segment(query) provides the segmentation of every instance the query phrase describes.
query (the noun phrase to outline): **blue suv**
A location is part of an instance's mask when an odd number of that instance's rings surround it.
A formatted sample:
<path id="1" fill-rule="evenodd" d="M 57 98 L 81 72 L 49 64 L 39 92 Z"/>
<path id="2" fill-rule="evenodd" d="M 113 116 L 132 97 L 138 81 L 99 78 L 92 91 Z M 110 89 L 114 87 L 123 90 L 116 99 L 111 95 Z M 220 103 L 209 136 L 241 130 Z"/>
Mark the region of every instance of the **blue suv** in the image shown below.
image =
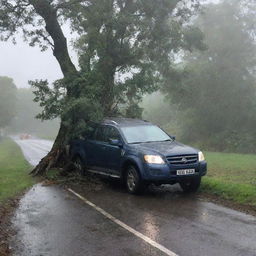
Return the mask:
<path id="1" fill-rule="evenodd" d="M 98 124 L 92 123 L 89 130 L 83 134 L 82 138 L 72 141 L 70 147 L 70 153 L 75 166 L 83 175 L 86 171 L 121 179 L 125 184 L 129 193 L 135 194 L 140 192 L 148 184 L 153 183 L 157 185 L 179 183 L 184 192 L 195 192 L 199 188 L 202 176 L 206 175 L 207 169 L 207 165 L 203 153 L 198 150 L 175 141 L 174 137 L 169 135 L 157 126 L 149 122 L 137 119 L 121 118 L 109 118 Z"/>

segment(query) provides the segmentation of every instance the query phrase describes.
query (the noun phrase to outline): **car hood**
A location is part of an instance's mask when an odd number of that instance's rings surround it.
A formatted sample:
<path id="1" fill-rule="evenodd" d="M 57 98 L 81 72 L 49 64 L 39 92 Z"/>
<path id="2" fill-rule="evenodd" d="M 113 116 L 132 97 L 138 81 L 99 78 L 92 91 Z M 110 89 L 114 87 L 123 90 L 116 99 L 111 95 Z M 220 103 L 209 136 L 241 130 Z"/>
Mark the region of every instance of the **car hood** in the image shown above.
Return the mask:
<path id="1" fill-rule="evenodd" d="M 176 141 L 166 141 L 162 142 L 154 142 L 135 144 L 131 146 L 142 152 L 147 154 L 152 153 L 160 154 L 165 156 L 193 154 L 196 154 L 200 151 L 196 149 L 186 145 L 180 143 Z"/>

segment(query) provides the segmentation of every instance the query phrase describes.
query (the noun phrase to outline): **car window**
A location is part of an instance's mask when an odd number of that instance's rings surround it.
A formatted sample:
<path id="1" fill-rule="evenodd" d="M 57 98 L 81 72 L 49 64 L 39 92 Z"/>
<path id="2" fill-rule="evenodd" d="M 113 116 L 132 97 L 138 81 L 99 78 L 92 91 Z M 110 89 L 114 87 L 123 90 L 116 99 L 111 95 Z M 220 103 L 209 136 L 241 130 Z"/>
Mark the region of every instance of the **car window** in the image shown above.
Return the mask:
<path id="1" fill-rule="evenodd" d="M 106 134 L 107 140 L 108 142 L 110 139 L 115 140 L 119 140 L 121 139 L 119 131 L 114 127 L 110 126 L 107 126 Z"/>
<path id="2" fill-rule="evenodd" d="M 98 126 L 94 135 L 94 140 L 105 142 L 109 141 L 107 139 L 106 133 L 107 135 L 107 130 L 108 130 L 106 126 Z"/>
<path id="3" fill-rule="evenodd" d="M 136 143 L 153 142 L 171 140 L 171 138 L 162 130 L 158 127 L 154 125 L 138 125 L 140 126 L 136 126 L 122 127 L 121 129 L 128 143 Z"/>

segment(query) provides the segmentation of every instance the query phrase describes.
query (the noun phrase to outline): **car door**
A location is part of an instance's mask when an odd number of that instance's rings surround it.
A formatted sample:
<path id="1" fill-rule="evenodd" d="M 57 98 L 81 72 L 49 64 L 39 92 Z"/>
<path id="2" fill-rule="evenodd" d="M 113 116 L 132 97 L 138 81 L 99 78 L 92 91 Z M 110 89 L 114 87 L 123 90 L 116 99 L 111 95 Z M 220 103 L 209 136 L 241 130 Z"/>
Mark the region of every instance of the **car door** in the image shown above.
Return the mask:
<path id="1" fill-rule="evenodd" d="M 107 130 L 105 125 L 99 125 L 96 129 L 93 138 L 87 141 L 87 150 L 89 151 L 90 161 L 89 159 L 90 165 L 90 166 L 92 169 L 101 170 L 101 171 L 106 169 L 105 158 L 105 151 L 107 143 L 106 132 Z"/>
<path id="2" fill-rule="evenodd" d="M 98 125 L 94 123 L 90 123 L 87 125 L 87 129 L 81 134 L 82 140 L 82 144 L 85 155 L 84 155 L 86 162 L 87 167 L 91 167 L 91 166 L 95 165 L 95 160 L 96 162 L 94 151 L 95 149 L 94 144 L 95 146 L 94 139 L 95 135 Z"/>
<path id="3" fill-rule="evenodd" d="M 113 174 L 120 174 L 119 171 L 120 167 L 121 157 L 122 148 L 119 146 L 110 144 L 110 140 L 119 140 L 122 144 L 122 139 L 120 134 L 117 128 L 113 127 L 114 126 L 107 125 L 106 128 L 106 137 L 107 143 L 106 143 L 104 151 L 105 151 L 105 164 L 109 172 Z"/>

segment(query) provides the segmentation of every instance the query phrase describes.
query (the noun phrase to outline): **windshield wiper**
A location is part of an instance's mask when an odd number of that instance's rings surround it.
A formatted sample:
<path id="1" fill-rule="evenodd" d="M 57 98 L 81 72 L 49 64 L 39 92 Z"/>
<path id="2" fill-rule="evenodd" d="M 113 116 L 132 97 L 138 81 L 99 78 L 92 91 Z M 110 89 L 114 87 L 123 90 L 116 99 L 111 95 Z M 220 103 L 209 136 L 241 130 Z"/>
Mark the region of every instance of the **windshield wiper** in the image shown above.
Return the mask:
<path id="1" fill-rule="evenodd" d="M 173 141 L 172 139 L 165 139 L 167 140 L 155 141 L 149 141 L 137 142 L 133 142 L 128 144 L 136 144 L 149 143 L 156 142 L 160 142 Z"/>
<path id="2" fill-rule="evenodd" d="M 147 143 L 156 142 L 154 141 L 145 141 L 141 142 L 133 142 L 128 144 L 138 144 Z"/>
<path id="3" fill-rule="evenodd" d="M 170 139 L 165 139 L 167 140 L 155 141 L 147 141 L 142 143 L 145 143 L 156 142 L 160 142 L 173 141 Z"/>

